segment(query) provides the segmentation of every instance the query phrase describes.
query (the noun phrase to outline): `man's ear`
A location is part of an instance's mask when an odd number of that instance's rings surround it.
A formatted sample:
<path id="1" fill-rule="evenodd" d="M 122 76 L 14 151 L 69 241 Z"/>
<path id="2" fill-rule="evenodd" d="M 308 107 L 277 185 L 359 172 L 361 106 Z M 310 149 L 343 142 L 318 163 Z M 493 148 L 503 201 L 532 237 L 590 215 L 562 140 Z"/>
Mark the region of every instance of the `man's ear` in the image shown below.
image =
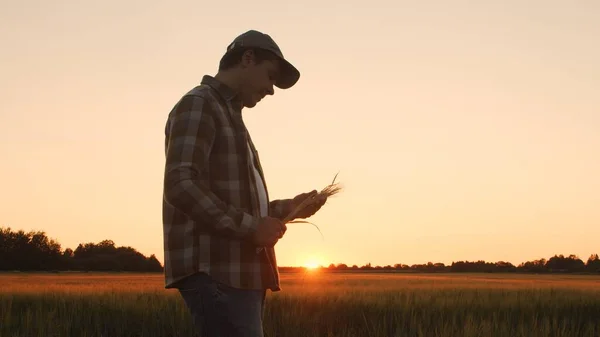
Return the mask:
<path id="1" fill-rule="evenodd" d="M 255 60 L 255 55 L 253 50 L 247 50 L 242 54 L 242 58 L 241 62 L 243 67 L 246 67 L 250 65 L 254 64 Z"/>

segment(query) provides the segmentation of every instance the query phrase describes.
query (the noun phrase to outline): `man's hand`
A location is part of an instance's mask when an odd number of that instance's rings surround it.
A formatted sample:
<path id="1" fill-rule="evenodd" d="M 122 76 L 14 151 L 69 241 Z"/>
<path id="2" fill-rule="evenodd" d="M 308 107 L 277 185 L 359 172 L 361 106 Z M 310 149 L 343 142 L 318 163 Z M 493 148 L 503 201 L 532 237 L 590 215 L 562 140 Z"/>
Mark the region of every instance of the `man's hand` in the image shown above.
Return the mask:
<path id="1" fill-rule="evenodd" d="M 303 193 L 298 195 L 292 199 L 292 208 L 289 210 L 294 209 L 300 205 L 305 199 L 310 198 L 314 198 L 314 200 L 296 214 L 295 218 L 307 218 L 315 214 L 327 201 L 327 197 L 323 196 L 319 196 L 317 190 L 312 191 L 307 193 Z"/>
<path id="2" fill-rule="evenodd" d="M 261 247 L 266 246 L 274 246 L 277 242 L 283 235 L 287 229 L 286 225 L 278 219 L 271 217 L 264 217 L 259 220 L 257 229 L 253 236 L 253 240 L 256 245 Z"/>

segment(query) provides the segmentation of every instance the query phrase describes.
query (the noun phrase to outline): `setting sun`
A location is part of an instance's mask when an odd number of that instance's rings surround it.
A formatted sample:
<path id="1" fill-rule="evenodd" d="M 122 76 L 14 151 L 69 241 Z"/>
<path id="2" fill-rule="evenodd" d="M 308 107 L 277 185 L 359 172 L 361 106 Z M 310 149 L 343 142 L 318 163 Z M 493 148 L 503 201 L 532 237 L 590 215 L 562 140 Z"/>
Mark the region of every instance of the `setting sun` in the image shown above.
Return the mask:
<path id="1" fill-rule="evenodd" d="M 310 269 L 315 269 L 319 267 L 319 264 L 316 262 L 312 261 L 310 262 L 309 262 L 305 264 L 305 268 Z"/>
<path id="2" fill-rule="evenodd" d="M 310 270 L 314 270 L 319 268 L 319 267 L 324 265 L 323 260 L 320 258 L 315 257 L 311 257 L 309 258 L 308 258 L 304 264 L 303 264 L 306 269 Z"/>

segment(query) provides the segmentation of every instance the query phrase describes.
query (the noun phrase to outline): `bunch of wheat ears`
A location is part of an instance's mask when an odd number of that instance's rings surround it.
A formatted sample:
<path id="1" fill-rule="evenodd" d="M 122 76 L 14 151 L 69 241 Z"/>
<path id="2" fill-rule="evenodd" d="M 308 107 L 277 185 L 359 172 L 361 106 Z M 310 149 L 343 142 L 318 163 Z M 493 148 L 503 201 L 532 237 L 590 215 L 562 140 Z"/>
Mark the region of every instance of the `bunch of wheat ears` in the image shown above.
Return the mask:
<path id="1" fill-rule="evenodd" d="M 305 208 L 311 206 L 323 198 L 328 198 L 337 194 L 342 190 L 341 184 L 336 183 L 336 179 L 339 173 L 335 175 L 335 176 L 331 184 L 322 189 L 321 191 L 316 194 L 312 196 L 307 198 L 293 209 L 282 222 L 287 223 L 305 223 L 310 224 L 317 228 L 318 231 L 322 234 L 318 226 L 313 223 L 309 222 L 305 220 L 294 220 L 297 214 Z"/>

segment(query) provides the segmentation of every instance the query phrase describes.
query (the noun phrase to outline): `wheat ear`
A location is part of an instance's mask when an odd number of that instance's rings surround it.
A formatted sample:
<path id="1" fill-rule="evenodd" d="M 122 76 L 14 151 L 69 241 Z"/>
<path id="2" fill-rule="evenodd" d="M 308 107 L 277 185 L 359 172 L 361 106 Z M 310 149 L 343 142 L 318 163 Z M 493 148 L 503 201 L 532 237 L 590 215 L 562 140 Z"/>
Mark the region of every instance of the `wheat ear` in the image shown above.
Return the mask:
<path id="1" fill-rule="evenodd" d="M 294 209 L 291 211 L 283 221 L 285 223 L 293 222 L 292 221 L 298 213 L 315 202 L 318 198 L 323 197 L 328 198 L 335 195 L 340 192 L 342 188 L 339 183 L 335 182 L 339 172 L 335 176 L 331 184 L 328 185 L 315 195 L 304 200 Z"/>

